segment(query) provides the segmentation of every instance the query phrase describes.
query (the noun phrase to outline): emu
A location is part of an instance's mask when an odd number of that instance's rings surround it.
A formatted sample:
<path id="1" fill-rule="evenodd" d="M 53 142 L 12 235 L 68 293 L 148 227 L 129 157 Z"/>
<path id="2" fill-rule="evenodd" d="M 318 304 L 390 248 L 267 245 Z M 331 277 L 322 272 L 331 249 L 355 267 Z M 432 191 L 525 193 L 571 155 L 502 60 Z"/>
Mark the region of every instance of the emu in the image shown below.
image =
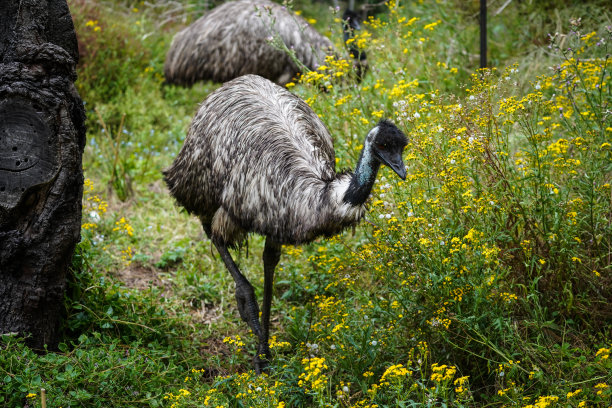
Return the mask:
<path id="1" fill-rule="evenodd" d="M 392 122 L 383 119 L 367 133 L 355 171 L 335 173 L 335 154 L 330 133 L 320 119 L 305 102 L 284 88 L 256 75 L 246 75 L 226 83 L 206 98 L 193 119 L 183 146 L 171 166 L 164 171 L 164 179 L 176 201 L 190 213 L 199 217 L 205 232 L 216 248 L 236 284 L 235 295 L 240 315 L 258 338 L 257 354 L 252 358 L 257 373 L 266 369 L 270 356 L 268 343 L 274 272 L 280 257 L 282 244 L 305 244 L 320 236 L 331 236 L 358 222 L 365 213 L 365 205 L 381 164 L 387 165 L 403 180 L 407 175 L 401 156 L 408 139 Z M 266 237 L 263 254 L 264 285 L 261 324 L 259 320 L 259 310 L 252 286 L 236 265 L 227 249 L 242 243 L 248 233 L 258 233 Z"/>
<path id="2" fill-rule="evenodd" d="M 187 86 L 192 86 L 196 81 L 209 79 L 216 82 L 225 82 L 246 74 L 257 74 L 284 86 L 302 70 L 301 64 L 312 71 L 323 64 L 327 55 L 335 54 L 331 41 L 319 33 L 302 18 L 279 4 L 266 0 L 240 0 L 225 3 L 215 8 L 175 35 L 165 60 L 164 71 L 166 83 Z M 353 36 L 354 30 L 359 29 L 359 16 L 348 9 L 343 16 L 343 32 L 345 41 Z M 354 46 L 349 52 L 354 58 L 357 75 L 360 79 L 367 66 L 367 62 L 364 51 L 356 52 Z M 269 39 L 277 35 L 287 47 L 294 51 L 298 64 L 283 50 L 277 48 L 271 44 Z"/>

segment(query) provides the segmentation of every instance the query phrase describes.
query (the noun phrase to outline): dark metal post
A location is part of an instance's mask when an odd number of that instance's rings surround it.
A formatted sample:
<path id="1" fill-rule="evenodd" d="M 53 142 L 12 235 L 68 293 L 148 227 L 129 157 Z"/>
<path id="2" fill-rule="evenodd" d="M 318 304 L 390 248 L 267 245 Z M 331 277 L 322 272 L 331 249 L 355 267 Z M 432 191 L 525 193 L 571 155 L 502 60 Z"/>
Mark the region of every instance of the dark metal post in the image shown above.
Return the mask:
<path id="1" fill-rule="evenodd" d="M 480 0 L 480 68 L 487 68 L 487 7 L 486 0 Z"/>

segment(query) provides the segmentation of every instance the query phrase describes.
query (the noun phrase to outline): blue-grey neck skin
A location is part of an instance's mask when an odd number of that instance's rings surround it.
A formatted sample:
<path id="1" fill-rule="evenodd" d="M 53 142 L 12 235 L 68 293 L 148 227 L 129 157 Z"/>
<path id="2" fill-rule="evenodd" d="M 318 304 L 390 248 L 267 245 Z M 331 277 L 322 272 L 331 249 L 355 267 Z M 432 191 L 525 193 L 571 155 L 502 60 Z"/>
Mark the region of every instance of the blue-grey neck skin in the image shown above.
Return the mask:
<path id="1" fill-rule="evenodd" d="M 369 136 L 366 141 L 349 186 L 343 198 L 343 201 L 355 206 L 359 206 L 365 203 L 369 196 L 376 178 L 381 163 L 374 155 L 372 151 L 371 141 Z"/>

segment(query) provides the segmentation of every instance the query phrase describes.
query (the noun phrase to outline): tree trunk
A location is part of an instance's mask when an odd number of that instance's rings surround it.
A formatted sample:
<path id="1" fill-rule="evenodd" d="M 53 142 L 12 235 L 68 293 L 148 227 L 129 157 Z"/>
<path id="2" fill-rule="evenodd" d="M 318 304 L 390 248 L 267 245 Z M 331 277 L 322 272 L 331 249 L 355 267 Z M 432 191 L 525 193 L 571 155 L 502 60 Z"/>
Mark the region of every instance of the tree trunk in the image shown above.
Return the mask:
<path id="1" fill-rule="evenodd" d="M 58 328 L 62 314 L 67 272 L 75 246 L 80 236 L 82 188 L 83 184 L 82 157 L 85 141 L 85 116 L 82 102 L 73 84 L 76 77 L 75 69 L 78 58 L 78 48 L 73 24 L 66 0 L 0 0 L 2 4 L 0 8 L 0 334 L 12 333 L 29 334 L 28 342 L 33 348 L 56 347 L 59 337 Z"/>

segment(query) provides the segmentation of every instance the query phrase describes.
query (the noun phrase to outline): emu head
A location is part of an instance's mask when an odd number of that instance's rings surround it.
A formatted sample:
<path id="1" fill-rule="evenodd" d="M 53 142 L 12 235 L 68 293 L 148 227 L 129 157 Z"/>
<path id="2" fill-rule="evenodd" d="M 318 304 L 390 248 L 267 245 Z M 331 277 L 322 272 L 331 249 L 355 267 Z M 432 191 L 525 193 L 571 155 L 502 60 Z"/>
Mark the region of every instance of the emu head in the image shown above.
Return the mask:
<path id="1" fill-rule="evenodd" d="M 383 119 L 371 130 L 367 137 L 366 143 L 370 143 L 374 157 L 382 163 L 389 167 L 404 181 L 406 177 L 406 169 L 402 159 L 402 154 L 403 150 L 407 144 L 408 140 L 404 133 L 389 120 Z"/>

